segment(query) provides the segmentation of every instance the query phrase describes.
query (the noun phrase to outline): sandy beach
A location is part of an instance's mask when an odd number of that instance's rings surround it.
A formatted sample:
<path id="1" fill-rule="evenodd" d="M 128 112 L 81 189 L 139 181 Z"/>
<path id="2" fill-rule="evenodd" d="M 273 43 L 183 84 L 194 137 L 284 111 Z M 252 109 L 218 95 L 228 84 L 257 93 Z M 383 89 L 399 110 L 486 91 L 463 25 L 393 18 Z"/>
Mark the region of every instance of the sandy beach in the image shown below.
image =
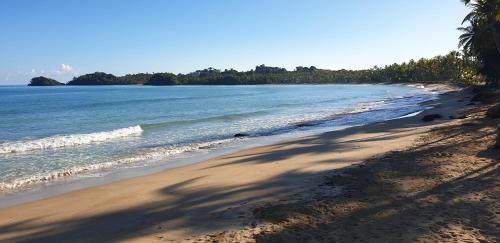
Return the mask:
<path id="1" fill-rule="evenodd" d="M 402 151 L 416 144 L 419 138 L 436 129 L 453 126 L 462 123 L 464 119 L 449 119 L 450 116 L 459 117 L 475 106 L 467 105 L 472 95 L 467 91 L 456 89 L 443 94 L 431 104 L 434 108 L 415 116 L 311 136 L 246 150 L 187 166 L 168 170 L 158 173 L 64 194 L 7 208 L 0 209 L 0 241 L 39 241 L 44 242 L 77 241 L 95 242 L 104 241 L 188 241 L 218 241 L 221 232 L 242 232 L 224 236 L 229 241 L 238 241 L 246 237 L 255 239 L 255 229 L 269 230 L 270 235 L 275 228 L 284 231 L 284 225 L 269 219 L 269 205 L 291 205 L 326 198 L 335 198 L 342 193 L 343 183 L 333 180 L 327 190 L 319 186 L 338 172 L 391 152 Z M 438 113 L 444 118 L 429 122 L 421 122 L 422 116 Z M 287 238 L 260 237 L 264 240 L 283 240 Z M 273 218 L 286 217 L 276 214 Z M 268 226 L 271 221 L 275 226 Z"/>
<path id="2" fill-rule="evenodd" d="M 398 1 L 381 4 L 377 1 L 101 1 L 0 1 L 1 30 L 0 58 L 0 243 L 117 242 L 248 243 L 385 243 L 428 242 L 500 243 L 500 0 Z"/>

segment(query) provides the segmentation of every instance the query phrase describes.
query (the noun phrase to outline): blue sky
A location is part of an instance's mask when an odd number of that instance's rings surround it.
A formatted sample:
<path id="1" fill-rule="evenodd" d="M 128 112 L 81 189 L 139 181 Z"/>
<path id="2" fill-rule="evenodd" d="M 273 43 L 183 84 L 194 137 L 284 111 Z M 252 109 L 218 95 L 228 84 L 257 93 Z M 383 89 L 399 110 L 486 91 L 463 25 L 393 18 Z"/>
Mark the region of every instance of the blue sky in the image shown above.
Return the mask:
<path id="1" fill-rule="evenodd" d="M 458 27 L 468 9 L 458 0 L 357 0 L 345 1 L 323 0 L 162 0 L 82 0 L 1 0 L 0 5 L 0 84 L 26 84 L 31 77 L 42 75 L 52 77 L 64 82 L 69 81 L 73 76 L 98 71 L 103 71 L 119 75 L 142 72 L 163 72 L 184 73 L 208 67 L 226 69 L 249 70 L 260 64 L 285 67 L 290 70 L 297 66 L 312 66 L 329 69 L 361 69 L 442 54 L 457 49 Z"/>

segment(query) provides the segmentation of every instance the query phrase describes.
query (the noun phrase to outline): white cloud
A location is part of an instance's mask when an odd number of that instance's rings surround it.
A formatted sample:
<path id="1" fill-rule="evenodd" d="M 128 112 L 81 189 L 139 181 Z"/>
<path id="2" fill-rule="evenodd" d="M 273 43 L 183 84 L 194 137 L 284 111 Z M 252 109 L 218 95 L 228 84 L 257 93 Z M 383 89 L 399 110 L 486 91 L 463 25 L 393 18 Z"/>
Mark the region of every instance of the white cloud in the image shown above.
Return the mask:
<path id="1" fill-rule="evenodd" d="M 67 64 L 61 64 L 60 69 L 61 72 L 66 73 L 72 73 L 76 70 L 73 67 Z"/>
<path id="2" fill-rule="evenodd" d="M 59 69 L 49 72 L 56 76 L 73 75 L 78 75 L 78 69 L 74 68 L 74 67 L 68 64 L 61 64 L 59 68 Z"/>

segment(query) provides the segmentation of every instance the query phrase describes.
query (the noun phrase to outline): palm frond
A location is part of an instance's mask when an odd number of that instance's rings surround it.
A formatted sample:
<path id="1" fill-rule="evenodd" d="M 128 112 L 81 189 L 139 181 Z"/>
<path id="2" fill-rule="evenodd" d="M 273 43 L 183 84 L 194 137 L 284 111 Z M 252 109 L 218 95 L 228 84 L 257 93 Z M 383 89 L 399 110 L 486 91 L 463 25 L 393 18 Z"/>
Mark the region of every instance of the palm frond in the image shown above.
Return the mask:
<path id="1" fill-rule="evenodd" d="M 469 26 L 465 27 L 459 27 L 456 29 L 462 32 L 469 33 L 473 32 L 473 28 L 472 26 Z"/>
<path id="2" fill-rule="evenodd" d="M 471 21 L 475 15 L 475 13 L 473 12 L 471 12 L 465 16 L 462 22 L 462 26 L 465 22 L 470 21 Z"/>
<path id="3" fill-rule="evenodd" d="M 462 1 L 465 5 L 469 5 L 471 1 L 472 0 L 462 0 Z"/>

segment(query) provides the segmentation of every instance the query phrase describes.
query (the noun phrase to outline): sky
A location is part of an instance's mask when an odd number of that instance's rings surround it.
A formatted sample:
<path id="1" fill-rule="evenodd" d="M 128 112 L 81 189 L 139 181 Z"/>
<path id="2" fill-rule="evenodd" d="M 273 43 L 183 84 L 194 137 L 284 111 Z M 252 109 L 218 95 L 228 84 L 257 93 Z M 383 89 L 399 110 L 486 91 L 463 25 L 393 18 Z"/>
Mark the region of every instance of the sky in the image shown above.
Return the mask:
<path id="1" fill-rule="evenodd" d="M 313 66 L 326 69 L 362 69 L 444 54 L 457 49 L 458 27 L 468 10 L 460 0 L 353 0 L 347 1 L 323 0 L 134 0 L 1 0 L 0 5 L 0 85 L 15 84 L 26 84 L 33 76 L 46 76 L 65 82 L 78 75 L 99 71 L 120 75 L 143 72 L 161 72 L 186 73 L 209 67 L 225 69 L 249 70 L 260 64 L 284 67 L 291 71 L 297 66 Z"/>

